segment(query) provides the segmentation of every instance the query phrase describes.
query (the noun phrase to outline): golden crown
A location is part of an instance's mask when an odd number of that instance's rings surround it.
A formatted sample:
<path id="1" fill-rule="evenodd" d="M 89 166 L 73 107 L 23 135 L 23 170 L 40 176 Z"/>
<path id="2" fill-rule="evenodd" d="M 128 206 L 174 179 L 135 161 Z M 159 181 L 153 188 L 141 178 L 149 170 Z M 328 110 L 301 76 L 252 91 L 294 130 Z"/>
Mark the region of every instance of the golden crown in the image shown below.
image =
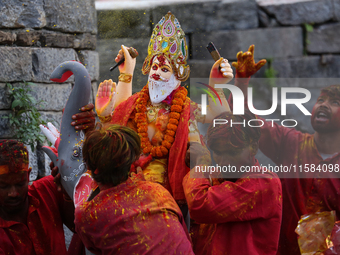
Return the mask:
<path id="1" fill-rule="evenodd" d="M 162 54 L 166 57 L 171 64 L 173 68 L 175 74 L 178 80 L 183 81 L 187 80 L 189 76 L 190 71 L 190 67 L 188 66 L 186 61 L 188 56 L 188 48 L 186 42 L 185 34 L 181 28 L 180 24 L 175 16 L 169 11 L 157 24 L 153 30 L 153 31 L 148 48 L 148 55 L 145 60 L 143 66 L 142 70 L 143 74 L 148 74 L 150 70 L 153 58 L 155 56 Z"/>

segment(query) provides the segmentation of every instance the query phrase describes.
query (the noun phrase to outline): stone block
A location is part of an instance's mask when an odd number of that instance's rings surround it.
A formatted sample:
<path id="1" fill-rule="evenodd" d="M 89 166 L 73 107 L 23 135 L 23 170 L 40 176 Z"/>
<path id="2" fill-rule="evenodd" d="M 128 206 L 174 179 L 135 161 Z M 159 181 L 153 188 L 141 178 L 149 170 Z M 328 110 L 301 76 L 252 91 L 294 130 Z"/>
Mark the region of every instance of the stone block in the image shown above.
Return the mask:
<path id="1" fill-rule="evenodd" d="M 37 179 L 39 170 L 38 169 L 38 161 L 37 152 L 36 148 L 33 152 L 30 146 L 25 144 L 26 147 L 28 152 L 29 158 L 29 167 L 33 168 L 32 169 L 29 178 L 30 181 L 33 181 Z"/>
<path id="2" fill-rule="evenodd" d="M 74 35 L 59 33 L 55 33 L 51 32 L 47 33 L 46 32 L 41 35 L 41 43 L 43 47 L 65 48 L 73 48 L 74 46 Z"/>
<path id="3" fill-rule="evenodd" d="M 27 81 L 31 80 L 32 76 L 32 51 L 30 48 L 12 47 L 0 47 L 0 68 L 1 72 L 0 73 L 0 81 L 5 82 L 19 81 L 23 81 L 23 80 Z"/>
<path id="4" fill-rule="evenodd" d="M 333 0 L 334 16 L 334 20 L 336 21 L 340 21 L 340 1 L 336 0 Z"/>
<path id="5" fill-rule="evenodd" d="M 152 30 L 156 24 L 160 21 L 162 17 L 166 15 L 168 11 L 172 12 L 178 20 L 182 28 L 185 33 L 191 33 L 201 31 L 205 31 L 208 23 L 208 18 L 210 21 L 210 16 L 215 17 L 218 10 L 219 1 L 213 1 L 204 3 L 202 2 L 195 3 L 175 4 L 160 6 L 152 10 Z"/>
<path id="6" fill-rule="evenodd" d="M 264 11 L 260 9 L 258 10 L 259 24 L 263 27 L 275 27 L 279 26 L 275 18 L 271 17 Z"/>
<path id="7" fill-rule="evenodd" d="M 339 35 L 340 27 L 340 23 L 336 23 L 334 24 L 329 24 L 323 25 L 317 28 L 314 28 L 313 31 L 307 33 L 308 42 L 307 47 L 307 51 L 310 53 L 322 53 L 340 53 L 340 33 Z"/>
<path id="8" fill-rule="evenodd" d="M 71 49 L 67 49 L 45 48 L 32 48 L 32 59 L 31 57 L 33 73 L 32 82 L 38 82 L 53 83 L 50 80 L 50 76 L 56 67 L 61 63 L 66 62 L 64 61 L 78 60 L 77 54 L 76 54 L 75 50 Z M 74 81 L 74 76 L 71 76 L 66 82 L 70 82 Z"/>
<path id="9" fill-rule="evenodd" d="M 16 35 L 15 33 L 9 31 L 5 32 L 7 31 L 0 31 L 0 44 L 11 44 L 16 41 L 17 36 Z"/>
<path id="10" fill-rule="evenodd" d="M 246 29 L 258 27 L 258 18 L 256 1 L 252 0 L 233 0 L 229 1 L 214 1 L 204 2 L 166 5 L 158 7 L 152 10 L 152 20 L 154 24 L 153 27 L 170 10 L 176 17 L 179 21 L 185 33 L 191 33 L 201 31 L 212 31 L 228 29 Z"/>
<path id="11" fill-rule="evenodd" d="M 209 78 L 210 73 L 211 69 L 214 63 L 214 61 L 211 57 L 211 60 L 192 60 L 188 61 L 188 63 L 190 67 L 190 78 Z"/>
<path id="12" fill-rule="evenodd" d="M 92 90 L 90 96 L 90 101 L 89 103 L 95 104 L 95 99 L 97 94 L 98 88 L 98 83 L 96 82 L 92 82 Z"/>
<path id="13" fill-rule="evenodd" d="M 313 23 L 322 23 L 330 20 L 334 18 L 333 7 L 333 0 L 320 0 L 316 1 L 304 1 L 292 3 L 285 4 L 281 4 L 261 5 L 261 8 L 271 15 L 275 16 L 276 20 L 282 25 L 300 25 L 306 23 L 310 24 Z"/>
<path id="14" fill-rule="evenodd" d="M 246 29 L 257 28 L 259 25 L 258 12 L 258 8 L 255 0 L 233 0 L 231 1 L 221 1 L 214 13 L 209 13 L 206 26 L 205 31 L 221 30 Z"/>
<path id="15" fill-rule="evenodd" d="M 16 30 L 13 34 L 15 38 L 12 38 L 13 42 L 20 46 L 34 46 L 43 47 L 64 48 L 87 49 L 96 49 L 96 36 L 89 33 L 75 34 L 69 34 L 56 31 L 51 31 L 43 29 L 41 30 L 25 29 L 20 30 Z M 5 42 L 10 42 L 8 33 L 3 35 Z M 1 37 L 4 32 L 0 31 L 0 44 L 1 42 Z"/>
<path id="16" fill-rule="evenodd" d="M 330 55 L 322 62 L 322 57 L 318 56 L 312 56 L 288 59 L 283 60 L 277 59 L 272 60 L 272 66 L 278 73 L 277 77 L 292 78 L 307 78 L 305 77 L 314 78 L 323 78 L 340 77 L 340 69 L 338 68 L 340 64 L 340 56 L 334 55 Z"/>
<path id="17" fill-rule="evenodd" d="M 79 49 L 88 49 L 95 50 L 96 48 L 97 39 L 95 35 L 92 35 L 88 33 L 83 33 L 85 34 L 78 34 L 75 36 L 74 43 L 74 48 Z"/>
<path id="18" fill-rule="evenodd" d="M 44 9 L 44 0 L 25 0 L 21 1 L 13 0 L 0 1 L 0 27 L 13 28 L 19 28 L 23 27 L 32 28 L 43 28 L 46 24 L 46 17 Z"/>
<path id="19" fill-rule="evenodd" d="M 50 166 L 49 166 L 52 161 L 51 160 L 47 155 L 48 154 L 44 153 L 44 159 L 45 175 L 47 176 L 51 174 L 51 171 Z"/>
<path id="20" fill-rule="evenodd" d="M 51 111 L 40 111 L 42 120 L 47 121 L 45 122 L 50 122 L 59 130 L 60 130 L 60 126 L 62 118 L 62 111 L 55 112 Z"/>
<path id="21" fill-rule="evenodd" d="M 27 30 L 23 30 L 17 33 L 17 39 L 16 44 L 20 46 L 29 46 L 36 45 L 36 44 L 40 39 L 42 33 L 41 31 L 37 31 L 28 29 Z"/>
<path id="22" fill-rule="evenodd" d="M 147 37 L 151 36 L 150 15 L 150 10 L 110 10 L 108 11 L 98 11 L 98 35 L 100 39 L 121 38 L 129 37 L 136 38 Z"/>
<path id="23" fill-rule="evenodd" d="M 10 127 L 9 123 L 9 119 L 4 119 L 3 116 L 8 116 L 8 115 L 13 112 L 9 110 L 1 110 L 0 113 L 0 137 L 1 139 L 5 139 L 10 138 L 14 136 L 14 134 L 11 128 Z"/>
<path id="24" fill-rule="evenodd" d="M 283 58 L 294 57 L 303 55 L 303 33 L 301 27 L 289 27 L 285 28 L 275 28 L 257 29 L 234 31 L 218 31 L 210 33 L 196 33 L 192 35 L 192 53 L 193 59 L 212 59 L 205 46 L 211 41 L 214 42 L 220 53 L 224 58 L 231 59 L 235 59 L 237 52 L 241 51 L 246 52 L 251 44 L 255 44 L 255 58 Z"/>
<path id="25" fill-rule="evenodd" d="M 9 96 L 8 93 L 7 85 L 4 83 L 0 83 L 0 109 L 10 109 L 11 107 L 11 101 Z"/>
<path id="26" fill-rule="evenodd" d="M 119 70 L 117 68 L 111 72 L 109 70 L 115 63 L 114 59 L 117 55 L 122 45 L 133 47 L 138 51 L 139 55 L 136 59 L 136 65 L 133 78 L 133 92 L 139 91 L 142 87 L 146 85 L 148 77 L 141 72 L 143 63 L 147 55 L 147 49 L 149 41 L 149 38 L 141 38 L 137 39 L 129 38 L 116 38 L 118 39 L 113 39 L 103 40 L 105 39 L 98 40 L 97 50 L 99 54 L 100 64 L 100 69 L 99 82 L 102 82 L 104 80 L 111 79 L 115 82 L 118 82 Z"/>
<path id="27" fill-rule="evenodd" d="M 98 80 L 99 78 L 99 57 L 98 52 L 85 50 L 79 50 L 81 51 L 77 51 L 78 57 L 80 61 L 86 68 L 90 76 L 92 81 L 94 80 Z"/>
<path id="28" fill-rule="evenodd" d="M 72 85 L 70 83 L 62 84 L 43 84 L 37 83 L 36 86 L 31 86 L 32 91 L 31 94 L 36 100 L 38 102 L 42 100 L 44 102 L 42 103 L 37 105 L 37 109 L 39 110 L 50 111 L 62 111 L 64 107 L 72 89 Z M 13 86 L 17 86 L 19 84 L 14 83 Z"/>
<path id="29" fill-rule="evenodd" d="M 95 0 L 84 0 L 80 1 L 74 0 L 50 0 L 45 2 L 44 6 L 46 14 L 46 20 L 47 22 L 46 27 L 50 29 L 59 31 L 75 33 L 86 33 L 84 32 L 95 34 L 97 33 L 97 21 L 96 12 L 94 4 Z"/>

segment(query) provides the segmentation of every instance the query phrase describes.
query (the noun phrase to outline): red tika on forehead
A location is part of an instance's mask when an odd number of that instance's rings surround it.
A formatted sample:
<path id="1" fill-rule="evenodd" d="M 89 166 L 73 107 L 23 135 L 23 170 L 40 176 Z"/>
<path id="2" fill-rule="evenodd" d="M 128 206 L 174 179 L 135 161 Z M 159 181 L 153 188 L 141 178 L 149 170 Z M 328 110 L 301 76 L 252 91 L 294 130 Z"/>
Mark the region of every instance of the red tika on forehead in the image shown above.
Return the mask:
<path id="1" fill-rule="evenodd" d="M 159 60 L 159 65 L 162 66 L 166 64 L 165 61 L 166 60 L 164 56 L 165 55 L 159 55 L 158 57 L 157 55 L 158 62 Z"/>
<path id="2" fill-rule="evenodd" d="M 15 166 L 15 167 L 7 165 L 0 165 L 0 175 L 4 174 L 13 173 L 17 173 L 23 171 L 29 171 L 29 165 L 23 163 L 23 164 Z"/>

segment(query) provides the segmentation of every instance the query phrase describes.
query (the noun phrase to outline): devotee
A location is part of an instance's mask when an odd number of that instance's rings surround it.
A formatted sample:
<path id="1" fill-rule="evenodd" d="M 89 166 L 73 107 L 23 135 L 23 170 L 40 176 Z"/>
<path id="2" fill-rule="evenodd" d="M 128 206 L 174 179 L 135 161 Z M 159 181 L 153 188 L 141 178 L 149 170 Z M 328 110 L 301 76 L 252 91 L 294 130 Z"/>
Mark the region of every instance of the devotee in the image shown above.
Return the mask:
<path id="1" fill-rule="evenodd" d="M 261 129 L 262 134 L 259 143 L 259 147 L 261 151 L 278 165 L 287 166 L 304 167 L 305 165 L 317 168 L 326 167 L 327 171 L 320 173 L 320 171 L 311 171 L 291 173 L 287 179 L 287 173 L 282 172 L 278 173 L 281 178 L 283 191 L 283 214 L 279 250 L 279 254 L 300 254 L 297 236 L 295 230 L 302 215 L 312 214 L 318 212 L 335 210 L 338 220 L 340 216 L 340 205 L 339 201 L 340 187 L 340 180 L 335 172 L 340 163 L 340 85 L 332 85 L 322 90 L 313 108 L 311 119 L 311 123 L 315 133 L 313 134 L 303 133 L 292 128 L 287 128 L 274 123 L 265 121 Z M 240 52 L 237 55 L 237 63 L 232 63 L 236 70 L 236 79 L 235 83 L 243 92 L 246 99 L 248 85 L 248 81 L 251 75 L 255 73 L 254 68 L 256 65 L 253 58 L 254 50 L 253 44 L 246 53 Z M 240 80 L 243 82 L 238 82 L 238 78 L 245 78 Z M 232 101 L 230 97 L 231 106 Z"/>
<path id="2" fill-rule="evenodd" d="M 217 178 L 209 173 L 197 170 L 212 165 L 209 149 L 197 143 L 190 143 L 189 152 L 193 167 L 183 180 L 183 185 L 191 217 L 198 225 L 194 224 L 192 237 L 194 246 L 194 253 L 198 255 L 203 254 L 228 254 L 232 255 L 242 254 L 253 255 L 276 254 L 278 246 L 282 210 L 281 191 L 281 184 L 276 174 L 261 168 L 255 156 L 258 149 L 258 141 L 260 137 L 260 128 L 240 125 L 231 125 L 230 122 L 241 123 L 256 117 L 248 111 L 243 115 L 233 115 L 229 113 L 223 113 L 215 118 L 229 120 L 227 124 L 210 126 L 207 132 L 207 145 L 212 151 L 214 159 L 218 165 L 234 168 L 235 172 L 224 173 Z M 255 166 L 256 171 L 241 171 L 247 167 Z"/>
<path id="3" fill-rule="evenodd" d="M 95 254 L 193 254 L 191 244 L 181 211 L 172 196 L 165 188 L 158 184 L 145 181 L 142 172 L 128 176 L 132 163 L 138 159 L 141 151 L 141 140 L 137 133 L 128 127 L 112 125 L 105 130 L 96 130 L 88 133 L 83 146 L 83 157 L 93 178 L 99 186 L 100 192 L 91 201 L 85 202 L 76 208 L 75 217 L 76 230 L 88 250 Z"/>
<path id="4" fill-rule="evenodd" d="M 119 84 L 117 88 L 116 100 L 120 102 L 119 104 L 112 99 L 115 92 L 115 84 L 110 81 L 104 81 L 99 87 L 96 99 L 96 110 L 100 119 L 106 126 L 114 123 L 130 127 L 136 131 L 141 138 L 141 151 L 144 164 L 143 171 L 146 180 L 158 183 L 168 189 L 182 209 L 184 216 L 187 209 L 182 184 L 183 178 L 189 170 L 184 163 L 188 140 L 192 141 L 201 142 L 197 126 L 197 121 L 209 123 L 213 117 L 229 109 L 225 95 L 222 99 L 222 105 L 210 103 L 207 109 L 206 117 L 201 115 L 201 106 L 191 101 L 187 96 L 187 89 L 181 86 L 181 82 L 187 81 L 191 69 L 187 66 L 188 50 L 184 33 L 177 18 L 169 11 L 155 26 L 148 47 L 148 54 L 144 62 L 142 71 L 149 76 L 148 83 L 141 91 L 127 98 L 128 94 L 126 91 L 132 91 L 131 86 L 134 69 L 134 64 L 126 52 L 126 48 L 122 47 L 126 62 L 120 68 Z M 220 58 L 212 68 L 210 78 L 220 78 L 225 84 L 233 78 L 232 70 L 227 60 Z M 116 57 L 116 63 L 121 59 L 122 53 Z M 219 94 L 223 94 L 223 89 L 216 89 Z M 122 90 L 126 90 L 124 94 L 122 94 Z M 112 114 L 114 104 L 116 106 Z"/>
<path id="5" fill-rule="evenodd" d="M 44 255 L 49 254 L 54 254 L 58 255 L 67 253 L 63 228 L 63 223 L 71 229 L 73 229 L 74 209 L 73 203 L 63 199 L 63 192 L 58 192 L 52 176 L 45 177 L 34 182 L 29 187 L 29 175 L 31 170 L 28 166 L 28 153 L 26 147 L 20 142 L 13 140 L 1 140 L 0 143 L 0 245 L 0 254 L 13 254 L 17 255 L 30 254 Z"/>
<path id="6" fill-rule="evenodd" d="M 29 177 L 31 169 L 28 166 L 29 159 L 27 149 L 22 143 L 15 140 L 0 140 L 0 250 L 0 254 L 13 254 L 17 255 L 28 254 L 54 254 L 59 255 L 67 253 L 66 249 L 63 223 L 74 232 L 74 206 L 71 200 L 66 193 L 62 191 L 60 183 L 60 175 L 57 168 L 52 169 L 52 176 L 45 177 L 34 182 L 29 186 Z M 92 130 L 95 124 L 94 111 L 93 113 L 94 104 L 89 104 L 81 108 L 81 113 L 72 116 L 73 122 L 71 125 L 77 130 L 83 130 L 87 131 Z M 81 254 L 85 254 L 85 251 L 77 241 L 77 235 L 73 237 L 69 251 L 71 255 Z"/>

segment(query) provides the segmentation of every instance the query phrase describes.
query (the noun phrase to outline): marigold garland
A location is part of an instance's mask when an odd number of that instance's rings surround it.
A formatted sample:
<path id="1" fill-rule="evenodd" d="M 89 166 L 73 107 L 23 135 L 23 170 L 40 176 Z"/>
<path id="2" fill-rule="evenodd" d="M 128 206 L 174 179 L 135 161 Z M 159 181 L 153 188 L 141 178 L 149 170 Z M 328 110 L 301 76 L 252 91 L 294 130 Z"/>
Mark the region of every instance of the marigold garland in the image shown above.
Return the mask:
<path id="1" fill-rule="evenodd" d="M 137 132 L 141 138 L 141 147 L 144 154 L 150 153 L 154 157 L 162 157 L 167 155 L 175 139 L 174 137 L 176 133 L 178 126 L 180 117 L 187 94 L 187 90 L 183 87 L 181 87 L 175 92 L 174 97 L 171 104 L 171 111 L 169 115 L 169 120 L 161 146 L 153 146 L 150 141 L 147 133 L 148 127 L 146 111 L 146 104 L 149 100 L 149 94 L 148 85 L 146 85 L 141 91 L 137 100 L 135 109 L 136 109 L 135 121 L 137 124 Z"/>

